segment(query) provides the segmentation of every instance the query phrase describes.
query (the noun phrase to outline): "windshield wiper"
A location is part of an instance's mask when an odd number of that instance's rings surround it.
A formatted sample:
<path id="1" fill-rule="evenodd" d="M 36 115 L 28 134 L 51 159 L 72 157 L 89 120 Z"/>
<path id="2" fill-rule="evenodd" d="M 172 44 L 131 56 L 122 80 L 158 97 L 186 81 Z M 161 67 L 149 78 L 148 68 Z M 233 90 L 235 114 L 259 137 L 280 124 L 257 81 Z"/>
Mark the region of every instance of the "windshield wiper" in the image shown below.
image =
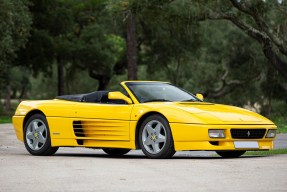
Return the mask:
<path id="1" fill-rule="evenodd" d="M 170 100 L 162 99 L 149 99 L 151 100 L 147 100 L 143 101 L 143 103 L 150 102 L 155 102 L 159 101 L 160 103 L 160 101 L 167 102 L 172 102 Z"/>

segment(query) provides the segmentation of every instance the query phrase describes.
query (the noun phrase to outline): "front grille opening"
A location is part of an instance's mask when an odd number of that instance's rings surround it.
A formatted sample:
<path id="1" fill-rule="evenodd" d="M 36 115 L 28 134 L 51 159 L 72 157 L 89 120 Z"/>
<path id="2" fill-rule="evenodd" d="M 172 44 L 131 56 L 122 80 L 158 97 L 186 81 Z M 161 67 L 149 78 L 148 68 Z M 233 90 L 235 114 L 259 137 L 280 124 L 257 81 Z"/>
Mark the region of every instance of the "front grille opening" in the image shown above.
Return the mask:
<path id="1" fill-rule="evenodd" d="M 259 139 L 263 138 L 266 132 L 266 129 L 231 129 L 231 134 L 232 138 L 237 139 Z"/>
<path id="2" fill-rule="evenodd" d="M 74 133 L 76 137 L 83 137 L 85 136 L 83 130 L 82 126 L 81 121 L 73 121 L 73 127 Z M 79 145 L 83 145 L 84 141 L 83 143 L 83 139 L 77 139 L 78 146 Z"/>
<path id="3" fill-rule="evenodd" d="M 210 141 L 208 142 L 212 145 L 218 146 L 219 145 L 219 141 Z"/>

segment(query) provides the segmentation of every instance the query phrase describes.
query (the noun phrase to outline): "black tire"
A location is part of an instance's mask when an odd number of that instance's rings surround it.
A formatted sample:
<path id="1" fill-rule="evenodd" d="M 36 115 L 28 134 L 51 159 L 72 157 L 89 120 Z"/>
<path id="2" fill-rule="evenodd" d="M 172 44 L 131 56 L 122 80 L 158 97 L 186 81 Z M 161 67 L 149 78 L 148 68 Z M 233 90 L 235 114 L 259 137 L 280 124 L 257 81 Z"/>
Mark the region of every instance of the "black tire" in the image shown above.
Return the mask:
<path id="1" fill-rule="evenodd" d="M 53 147 L 51 146 L 51 142 L 50 133 L 47 121 L 44 115 L 40 114 L 36 114 L 32 116 L 31 116 L 26 123 L 24 129 L 24 143 L 27 150 L 30 154 L 38 156 L 46 156 L 53 155 L 57 151 L 59 147 Z"/>
<path id="2" fill-rule="evenodd" d="M 170 158 L 175 154 L 174 145 L 173 139 L 170 127 L 168 122 L 165 118 L 160 115 L 152 115 L 145 119 L 141 125 L 139 132 L 139 144 L 143 152 L 147 157 L 157 159 L 163 159 Z"/>
<path id="3" fill-rule="evenodd" d="M 246 151 L 216 151 L 217 154 L 224 158 L 237 158 L 243 155 Z"/>
<path id="4" fill-rule="evenodd" d="M 103 148 L 102 150 L 109 155 L 114 157 L 118 157 L 122 156 L 126 154 L 130 151 L 130 149 L 116 148 Z"/>

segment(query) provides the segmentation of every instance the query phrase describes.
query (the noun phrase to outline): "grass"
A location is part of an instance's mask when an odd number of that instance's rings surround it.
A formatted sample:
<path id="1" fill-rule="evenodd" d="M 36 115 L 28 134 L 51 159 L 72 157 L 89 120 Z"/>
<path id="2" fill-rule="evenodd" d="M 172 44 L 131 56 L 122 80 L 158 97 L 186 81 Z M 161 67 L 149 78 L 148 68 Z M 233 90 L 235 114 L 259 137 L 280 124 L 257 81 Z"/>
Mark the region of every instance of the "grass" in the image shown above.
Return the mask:
<path id="1" fill-rule="evenodd" d="M 0 124 L 3 123 L 12 123 L 12 119 L 11 116 L 0 116 Z"/>
<path id="2" fill-rule="evenodd" d="M 249 151 L 244 154 L 244 155 L 253 156 L 269 156 L 281 154 L 287 154 L 287 149 L 272 149 L 274 150 L 264 151 Z"/>
<path id="3" fill-rule="evenodd" d="M 245 153 L 243 154 L 246 156 L 270 156 L 283 154 L 287 154 L 287 148 L 283 148 L 285 149 L 275 149 L 267 151 L 248 151 Z M 220 156 L 216 154 L 214 155 L 212 156 Z"/>
<path id="4" fill-rule="evenodd" d="M 19 101 L 17 100 L 11 100 L 11 109 L 7 111 L 7 110 L 4 109 L 3 99 L 2 101 L 0 98 L 0 124 L 5 123 L 12 123 L 12 116 L 13 116 L 16 109 L 19 103 Z"/>
<path id="5" fill-rule="evenodd" d="M 273 122 L 277 125 L 278 129 L 278 133 L 287 133 L 287 118 L 286 118 L 282 116 L 279 117 L 271 118 Z"/>

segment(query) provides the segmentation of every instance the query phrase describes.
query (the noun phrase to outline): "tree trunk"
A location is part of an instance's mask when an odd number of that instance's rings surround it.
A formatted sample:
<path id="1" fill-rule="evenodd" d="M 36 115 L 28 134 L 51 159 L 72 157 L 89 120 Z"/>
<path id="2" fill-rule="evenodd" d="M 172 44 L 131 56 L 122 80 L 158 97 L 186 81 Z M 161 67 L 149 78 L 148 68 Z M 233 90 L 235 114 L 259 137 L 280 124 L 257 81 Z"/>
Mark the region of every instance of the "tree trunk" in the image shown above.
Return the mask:
<path id="1" fill-rule="evenodd" d="M 128 76 L 128 80 L 137 80 L 137 49 L 136 34 L 136 30 L 134 14 L 130 9 L 127 14 L 126 23 L 127 39 L 126 37 L 127 45 L 127 62 Z"/>
<path id="2" fill-rule="evenodd" d="M 21 87 L 21 89 L 20 94 L 18 98 L 20 100 L 26 97 L 27 90 L 29 83 L 29 79 L 25 77 L 22 79 L 23 84 L 22 82 Z"/>
<path id="3" fill-rule="evenodd" d="M 106 88 L 111 78 L 110 76 L 106 75 L 97 74 L 94 70 L 90 69 L 89 72 L 89 76 L 94 79 L 97 79 L 99 84 L 98 89 L 98 91 L 102 90 L 106 90 Z"/>
<path id="4" fill-rule="evenodd" d="M 100 77 L 99 79 L 98 77 L 98 84 L 99 82 L 98 91 L 102 90 L 106 90 L 106 88 L 109 82 L 109 79 L 108 79 L 104 77 Z"/>
<path id="5" fill-rule="evenodd" d="M 63 65 L 60 60 L 61 59 L 57 59 L 57 66 L 58 80 L 57 85 L 58 83 L 58 95 L 64 95 L 64 72 Z"/>
<path id="6" fill-rule="evenodd" d="M 11 108 L 11 86 L 12 85 L 8 84 L 6 90 L 5 106 L 5 111 L 9 114 L 10 114 Z"/>
<path id="7" fill-rule="evenodd" d="M 280 59 L 279 57 L 272 48 L 272 42 L 271 44 L 270 40 L 266 40 L 262 42 L 264 43 L 263 47 L 263 52 L 265 56 L 269 61 L 278 71 L 283 76 L 287 79 L 287 63 Z"/>

